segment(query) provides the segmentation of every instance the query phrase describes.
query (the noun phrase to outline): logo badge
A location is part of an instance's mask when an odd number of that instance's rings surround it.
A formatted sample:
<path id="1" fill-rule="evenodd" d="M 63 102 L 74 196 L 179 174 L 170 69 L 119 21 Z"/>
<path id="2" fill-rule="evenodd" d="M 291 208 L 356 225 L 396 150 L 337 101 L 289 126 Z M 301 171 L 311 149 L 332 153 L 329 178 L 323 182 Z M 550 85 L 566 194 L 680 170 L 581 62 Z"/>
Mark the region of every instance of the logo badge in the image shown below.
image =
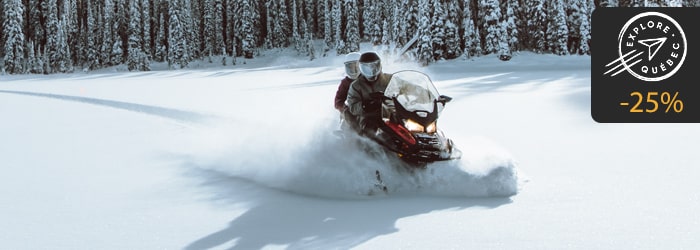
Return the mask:
<path id="1" fill-rule="evenodd" d="M 623 27 L 618 36 L 618 58 L 604 66 L 607 71 L 603 74 L 613 77 L 625 71 L 638 79 L 649 82 L 661 81 L 670 77 L 678 71 L 685 60 L 687 52 L 687 42 L 685 33 L 677 21 L 665 14 L 657 12 L 645 12 L 632 17 Z"/>

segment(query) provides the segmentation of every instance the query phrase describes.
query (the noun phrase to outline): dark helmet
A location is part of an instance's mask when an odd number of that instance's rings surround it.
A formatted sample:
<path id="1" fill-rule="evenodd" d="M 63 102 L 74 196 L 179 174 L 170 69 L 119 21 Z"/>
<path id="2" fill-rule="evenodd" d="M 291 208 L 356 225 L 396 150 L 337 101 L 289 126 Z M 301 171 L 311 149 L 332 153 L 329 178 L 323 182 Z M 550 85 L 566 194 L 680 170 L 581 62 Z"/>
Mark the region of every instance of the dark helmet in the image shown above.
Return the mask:
<path id="1" fill-rule="evenodd" d="M 378 55 L 374 52 L 365 52 L 360 56 L 359 61 L 359 65 L 360 71 L 365 78 L 370 81 L 376 81 L 382 70 L 381 64 L 381 60 Z"/>

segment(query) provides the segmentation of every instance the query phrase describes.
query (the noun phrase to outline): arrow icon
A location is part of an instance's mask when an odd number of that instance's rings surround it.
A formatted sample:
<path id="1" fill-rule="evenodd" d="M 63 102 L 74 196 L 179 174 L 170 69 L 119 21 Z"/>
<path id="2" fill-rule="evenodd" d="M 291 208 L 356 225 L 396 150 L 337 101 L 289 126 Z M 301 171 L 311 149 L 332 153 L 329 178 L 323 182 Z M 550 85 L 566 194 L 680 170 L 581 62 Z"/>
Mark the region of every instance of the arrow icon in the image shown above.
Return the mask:
<path id="1" fill-rule="evenodd" d="M 651 61 L 652 59 L 662 46 L 668 38 L 664 37 L 660 37 L 662 38 L 657 38 L 641 40 L 638 41 L 639 43 L 644 45 L 648 47 L 649 53 L 648 60 Z M 656 47 L 656 48 L 652 53 L 652 47 Z"/>

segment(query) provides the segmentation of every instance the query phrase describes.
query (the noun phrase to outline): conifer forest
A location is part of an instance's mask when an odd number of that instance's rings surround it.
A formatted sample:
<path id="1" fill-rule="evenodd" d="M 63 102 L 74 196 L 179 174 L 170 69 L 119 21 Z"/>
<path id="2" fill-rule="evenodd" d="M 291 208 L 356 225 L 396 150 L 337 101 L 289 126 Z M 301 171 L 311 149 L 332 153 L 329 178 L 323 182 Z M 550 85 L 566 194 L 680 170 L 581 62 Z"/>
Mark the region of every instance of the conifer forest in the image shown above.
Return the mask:
<path id="1" fill-rule="evenodd" d="M 166 62 L 170 69 L 187 68 L 189 63 L 195 60 L 204 60 L 225 65 L 235 65 L 236 58 L 253 59 L 265 50 L 290 47 L 311 60 L 322 56 L 346 54 L 360 49 L 360 43 L 369 43 L 379 50 L 427 65 L 435 61 L 491 55 L 507 60 L 517 51 L 529 51 L 562 55 L 583 55 L 591 53 L 591 17 L 593 9 L 603 7 L 631 7 L 646 6 L 691 7 L 700 6 L 700 0 L 402 0 L 122 0 L 86 1 L 82 0 L 2 0 L 0 7 L 0 56 L 1 74 L 46 74 L 93 70 L 122 64 L 131 71 L 149 71 L 153 62 Z"/>

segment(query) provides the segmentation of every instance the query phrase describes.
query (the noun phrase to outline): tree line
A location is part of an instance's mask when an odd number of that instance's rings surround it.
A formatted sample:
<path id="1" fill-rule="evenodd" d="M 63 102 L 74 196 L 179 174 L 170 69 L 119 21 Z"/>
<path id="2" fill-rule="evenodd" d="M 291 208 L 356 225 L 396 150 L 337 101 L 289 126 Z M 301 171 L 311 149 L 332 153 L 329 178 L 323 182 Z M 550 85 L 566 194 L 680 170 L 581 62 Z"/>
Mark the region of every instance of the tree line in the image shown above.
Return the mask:
<path id="1" fill-rule="evenodd" d="M 388 53 L 399 53 L 404 57 L 426 64 L 439 60 L 495 54 L 507 61 L 513 52 L 524 50 L 561 55 L 578 54 L 590 54 L 590 17 L 594 8 L 610 6 L 698 6 L 698 0 L 391 0 L 109 0 L 93 1 L 71 0 L 4 0 L 0 6 L 2 72 L 9 74 L 37 73 L 46 74 L 83 70 L 87 71 L 117 65 L 125 65 L 130 71 L 149 71 L 151 62 L 167 62 L 171 69 L 185 68 L 194 60 L 236 64 L 236 58 L 254 58 L 264 49 L 293 47 L 299 54 L 313 59 L 333 52 L 341 54 L 359 50 L 361 42 L 368 42 Z M 315 40 L 321 41 L 322 46 L 316 46 Z"/>

